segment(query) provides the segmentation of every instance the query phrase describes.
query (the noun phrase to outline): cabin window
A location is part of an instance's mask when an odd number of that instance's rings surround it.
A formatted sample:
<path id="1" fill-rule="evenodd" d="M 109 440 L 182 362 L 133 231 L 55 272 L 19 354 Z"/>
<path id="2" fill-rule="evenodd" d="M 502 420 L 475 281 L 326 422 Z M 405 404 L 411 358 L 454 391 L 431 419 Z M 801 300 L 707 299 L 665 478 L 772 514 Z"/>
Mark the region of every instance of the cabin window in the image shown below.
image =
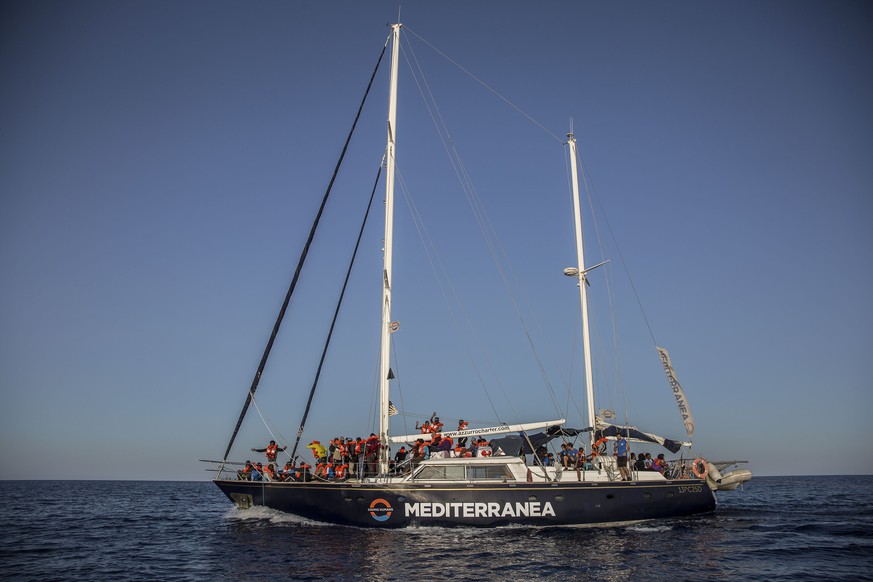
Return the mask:
<path id="1" fill-rule="evenodd" d="M 505 465 L 487 465 L 485 466 L 467 466 L 467 478 L 471 480 L 502 480 L 506 479 L 515 480 Z"/>
<path id="2" fill-rule="evenodd" d="M 416 480 L 444 480 L 459 481 L 464 480 L 464 467 L 460 465 L 448 465 L 444 466 L 428 466 L 423 468 L 415 477 Z"/>

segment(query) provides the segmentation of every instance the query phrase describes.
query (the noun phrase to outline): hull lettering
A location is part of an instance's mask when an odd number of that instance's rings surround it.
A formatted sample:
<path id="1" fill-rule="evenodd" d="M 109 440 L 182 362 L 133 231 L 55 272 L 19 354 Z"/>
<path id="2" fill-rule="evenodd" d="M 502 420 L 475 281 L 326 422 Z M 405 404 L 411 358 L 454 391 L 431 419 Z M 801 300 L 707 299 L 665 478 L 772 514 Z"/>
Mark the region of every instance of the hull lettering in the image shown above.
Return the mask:
<path id="1" fill-rule="evenodd" d="M 450 503 L 404 503 L 404 513 L 406 517 L 431 518 L 447 517 L 455 518 L 545 517 L 556 515 L 551 502 L 518 502 L 514 503 L 480 502 L 452 502 Z"/>

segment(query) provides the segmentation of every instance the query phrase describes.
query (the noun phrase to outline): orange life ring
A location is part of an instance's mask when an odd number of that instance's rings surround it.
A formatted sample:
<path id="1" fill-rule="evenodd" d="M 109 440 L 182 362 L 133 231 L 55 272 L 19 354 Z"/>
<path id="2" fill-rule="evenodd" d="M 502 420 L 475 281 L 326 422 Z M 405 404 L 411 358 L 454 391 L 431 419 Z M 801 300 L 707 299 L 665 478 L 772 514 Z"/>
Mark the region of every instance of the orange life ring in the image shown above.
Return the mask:
<path id="1" fill-rule="evenodd" d="M 693 462 L 692 467 L 692 471 L 695 476 L 700 479 L 705 479 L 708 474 L 708 463 L 702 458 L 696 458 Z"/>
<path id="2" fill-rule="evenodd" d="M 597 440 L 592 446 L 592 456 L 602 455 L 606 450 L 608 439 L 604 437 Z"/>

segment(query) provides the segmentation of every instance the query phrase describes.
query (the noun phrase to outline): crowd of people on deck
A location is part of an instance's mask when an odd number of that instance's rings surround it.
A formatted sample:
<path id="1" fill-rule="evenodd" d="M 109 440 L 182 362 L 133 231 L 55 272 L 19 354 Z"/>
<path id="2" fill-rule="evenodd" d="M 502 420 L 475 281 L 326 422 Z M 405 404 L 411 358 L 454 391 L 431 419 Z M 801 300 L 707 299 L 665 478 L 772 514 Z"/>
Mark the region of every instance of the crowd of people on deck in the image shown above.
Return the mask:
<path id="1" fill-rule="evenodd" d="M 372 433 L 366 439 L 340 436 L 330 440 L 326 446 L 315 439 L 307 445 L 313 456 L 312 464 L 302 460 L 298 464 L 291 458 L 282 467 L 277 461 L 277 454 L 288 448 L 278 446 L 273 439 L 265 449 L 251 448 L 256 452 L 264 452 L 267 458 L 266 463 L 247 461 L 242 469 L 237 472 L 239 480 L 308 481 L 317 480 L 340 481 L 352 478 L 362 478 L 378 475 L 382 444 L 376 434 Z M 422 424 L 416 423 L 415 427 L 424 436 L 407 445 L 402 446 L 389 461 L 389 473 L 400 474 L 409 472 L 424 460 L 439 457 L 460 457 L 489 456 L 503 453 L 499 450 L 495 452 L 490 442 L 483 438 L 473 439 L 461 437 L 456 440 L 442 433 L 443 425 L 435 414 Z M 470 424 L 460 419 L 457 430 L 462 432 Z"/>
<path id="2" fill-rule="evenodd" d="M 613 453 L 621 480 L 631 481 L 633 471 L 654 471 L 662 474 L 678 472 L 678 477 L 686 477 L 687 469 L 684 464 L 673 467 L 665 458 L 665 454 L 659 454 L 653 459 L 651 453 L 642 453 L 638 455 L 630 451 L 627 439 L 622 434 L 614 438 Z M 543 466 L 559 466 L 565 470 L 590 470 L 596 468 L 597 457 L 605 455 L 608 439 L 602 438 L 594 442 L 590 453 L 586 455 L 584 447 L 575 448 L 573 444 L 565 441 L 561 445 L 561 449 L 557 458 L 543 446 L 539 447 L 536 452 L 537 462 Z"/>
<path id="3" fill-rule="evenodd" d="M 266 448 L 250 450 L 266 453 L 266 463 L 246 461 L 245 466 L 238 473 L 238 479 L 256 481 L 309 481 L 316 480 L 337 481 L 374 476 L 379 473 L 379 463 L 382 444 L 376 434 L 372 433 L 366 439 L 340 436 L 332 439 L 325 445 L 315 439 L 307 445 L 313 456 L 313 465 L 303 460 L 298 463 L 291 458 L 282 466 L 277 460 L 278 453 L 286 450 L 287 446 L 279 447 L 273 439 Z M 455 440 L 442 433 L 444 425 L 435 413 L 421 425 L 417 421 L 415 427 L 423 436 L 407 446 L 401 446 L 389 463 L 389 473 L 404 474 L 413 470 L 424 460 L 439 457 L 484 457 L 506 454 L 485 438 L 459 437 Z M 584 446 L 575 447 L 571 442 L 563 442 L 557 459 L 544 445 L 535 450 L 535 462 L 544 467 L 560 467 L 565 470 L 590 470 L 595 468 L 597 457 L 605 454 L 608 439 L 602 438 L 593 443 L 590 454 L 586 454 Z M 651 453 L 631 453 L 626 437 L 618 434 L 612 448 L 621 479 L 631 481 L 633 471 L 656 471 L 663 474 L 672 469 L 662 453 L 653 459 Z M 457 431 L 466 430 L 469 423 L 461 419 Z"/>
<path id="4" fill-rule="evenodd" d="M 266 449 L 251 449 L 257 452 L 267 452 L 267 463 L 247 461 L 243 469 L 237 472 L 239 479 L 258 481 L 262 480 L 281 481 L 342 480 L 355 476 L 365 477 L 377 474 L 381 443 L 376 435 L 372 433 L 368 438 L 337 437 L 330 440 L 326 445 L 315 439 L 306 446 L 311 450 L 313 457 L 312 464 L 302 460 L 298 463 L 290 458 L 280 469 L 276 459 L 276 452 L 286 448 L 277 448 L 274 440 Z"/>

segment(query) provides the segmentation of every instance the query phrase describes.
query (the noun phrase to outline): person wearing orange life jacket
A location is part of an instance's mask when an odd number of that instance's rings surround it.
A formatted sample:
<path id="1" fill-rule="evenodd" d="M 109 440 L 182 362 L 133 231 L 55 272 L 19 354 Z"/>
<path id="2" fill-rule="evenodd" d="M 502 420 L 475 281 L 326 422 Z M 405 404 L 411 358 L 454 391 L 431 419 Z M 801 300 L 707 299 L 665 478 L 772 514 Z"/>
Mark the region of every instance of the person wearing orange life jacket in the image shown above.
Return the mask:
<path id="1" fill-rule="evenodd" d="M 269 462 L 264 468 L 264 474 L 267 478 L 267 480 L 271 481 L 276 480 L 275 465 Z"/>
<path id="2" fill-rule="evenodd" d="M 372 475 L 378 474 L 379 458 L 381 447 L 381 443 L 378 437 L 373 433 L 371 433 L 366 442 L 365 458 L 366 470 L 366 474 L 363 476 Z"/>
<path id="3" fill-rule="evenodd" d="M 469 423 L 460 418 L 458 426 L 457 431 L 462 431 L 467 429 Z M 462 447 L 466 447 L 467 441 L 467 436 L 458 437 L 457 445 Z"/>
<path id="4" fill-rule="evenodd" d="M 237 470 L 239 480 L 251 480 L 252 465 L 251 461 L 247 460 L 243 469 L 238 471 Z"/>
<path id="5" fill-rule="evenodd" d="M 430 432 L 435 435 L 442 432 L 442 429 L 444 425 L 440 422 L 439 417 L 433 416 L 431 419 L 430 428 Z"/>
<path id="6" fill-rule="evenodd" d="M 453 447 L 453 443 L 451 438 L 447 436 L 442 436 L 438 433 L 434 434 L 435 448 L 436 451 L 442 451 L 447 458 Z"/>
<path id="7" fill-rule="evenodd" d="M 349 468 L 350 475 L 355 475 L 361 473 L 360 468 L 360 463 L 363 457 L 363 442 L 360 436 L 355 439 L 349 438 L 348 444 Z"/>
<path id="8" fill-rule="evenodd" d="M 293 475 L 295 472 L 295 461 L 289 460 L 284 466 L 282 470 L 278 474 L 279 480 L 284 481 L 291 481 L 294 479 Z"/>
<path id="9" fill-rule="evenodd" d="M 429 457 L 429 449 L 423 438 L 418 438 L 415 443 L 411 445 L 411 448 L 413 456 L 411 462 L 412 470 L 421 462 Z"/>
<path id="10" fill-rule="evenodd" d="M 267 463 L 275 463 L 277 454 L 280 451 L 285 451 L 287 448 L 287 446 L 279 447 L 274 440 L 271 440 L 269 444 L 266 448 L 260 449 L 254 448 L 250 449 L 255 452 L 262 452 L 266 453 Z"/>
<path id="11" fill-rule="evenodd" d="M 307 482 L 311 480 L 311 471 L 312 466 L 305 462 L 301 462 L 296 473 L 294 474 L 294 478 L 296 481 Z"/>
<path id="12" fill-rule="evenodd" d="M 335 467 L 335 476 L 336 480 L 342 480 L 346 478 L 349 466 L 346 462 L 342 464 Z"/>
<path id="13" fill-rule="evenodd" d="M 425 420 L 420 426 L 418 422 L 416 422 L 415 429 L 420 430 L 421 434 L 426 434 L 431 433 L 431 424 L 429 420 Z"/>
<path id="14" fill-rule="evenodd" d="M 432 457 L 436 453 L 440 452 L 439 445 L 443 437 L 438 433 L 434 433 L 430 441 L 426 446 L 430 452 Z M 437 453 L 436 457 L 440 457 L 442 455 Z"/>
<path id="15" fill-rule="evenodd" d="M 350 467 L 350 470 L 353 470 L 354 458 L 356 445 L 355 440 L 350 436 L 345 443 L 345 451 L 344 462 L 349 463 Z"/>
<path id="16" fill-rule="evenodd" d="M 251 480 L 256 481 L 262 481 L 263 477 L 264 470 L 262 465 L 263 464 L 259 462 L 253 466 Z"/>
<path id="17" fill-rule="evenodd" d="M 401 446 L 397 452 L 394 457 L 395 466 L 400 465 L 404 463 L 407 457 L 409 452 L 405 447 L 406 446 Z"/>
<path id="18" fill-rule="evenodd" d="M 586 470 L 591 468 L 591 464 L 587 462 L 591 459 L 585 453 L 584 445 L 580 444 L 577 452 L 576 465 L 577 469 L 581 469 Z"/>
<path id="19" fill-rule="evenodd" d="M 483 438 L 479 438 L 477 442 L 476 456 L 483 457 L 488 457 L 492 455 L 492 448 L 490 443 Z"/>

